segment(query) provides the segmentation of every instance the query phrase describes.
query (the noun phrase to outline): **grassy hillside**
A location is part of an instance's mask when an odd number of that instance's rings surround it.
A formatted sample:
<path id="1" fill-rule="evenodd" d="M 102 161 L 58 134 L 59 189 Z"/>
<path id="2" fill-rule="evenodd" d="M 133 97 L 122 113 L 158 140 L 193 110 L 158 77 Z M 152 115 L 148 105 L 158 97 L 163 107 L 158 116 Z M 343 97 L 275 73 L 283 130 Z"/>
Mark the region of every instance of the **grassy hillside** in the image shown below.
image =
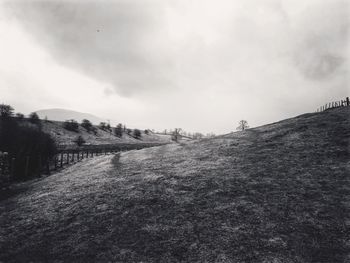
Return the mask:
<path id="1" fill-rule="evenodd" d="M 129 143 L 146 142 L 171 142 L 171 136 L 162 135 L 157 135 L 152 133 L 146 134 L 141 130 L 142 135 L 140 139 L 137 139 L 125 133 L 124 132 L 122 138 L 117 137 L 112 133 L 99 129 L 97 129 L 97 134 L 87 132 L 83 127 L 79 126 L 79 133 L 67 130 L 63 128 L 63 122 L 57 121 L 43 121 L 43 131 L 50 134 L 55 140 L 58 144 L 63 145 L 71 145 L 75 144 L 74 141 L 80 134 L 84 138 L 87 143 L 96 145 L 101 144 Z"/>
<path id="2" fill-rule="evenodd" d="M 42 180 L 22 185 L 27 191 L 0 203 L 0 261 L 45 261 L 49 259 L 83 262 L 93 261 L 136 262 L 266 262 L 282 263 L 297 262 L 337 263 L 350 261 L 350 185 L 349 170 L 350 108 L 340 108 L 316 114 L 307 114 L 280 122 L 216 138 L 126 152 L 116 156 L 104 156 L 82 162 L 60 173 Z"/>

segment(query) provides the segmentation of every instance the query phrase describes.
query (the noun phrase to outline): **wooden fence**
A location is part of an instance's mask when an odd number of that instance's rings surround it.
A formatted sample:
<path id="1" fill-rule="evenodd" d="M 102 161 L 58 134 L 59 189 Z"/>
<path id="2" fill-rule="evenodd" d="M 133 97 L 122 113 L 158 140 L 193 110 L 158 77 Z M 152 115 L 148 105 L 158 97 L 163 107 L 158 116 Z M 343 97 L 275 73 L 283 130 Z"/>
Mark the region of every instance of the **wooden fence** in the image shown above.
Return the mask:
<path id="1" fill-rule="evenodd" d="M 54 171 L 57 171 L 67 166 L 81 161 L 84 159 L 103 155 L 112 154 L 123 151 L 132 150 L 163 145 L 165 145 L 160 143 L 141 143 L 139 144 L 126 144 L 104 145 L 87 145 L 80 147 L 59 147 L 58 153 L 52 158 L 44 160 L 39 156 L 29 155 L 25 157 L 25 166 L 23 178 L 27 178 L 28 176 L 29 168 L 33 165 L 33 161 L 38 167 L 37 176 L 44 174 L 49 174 Z M 16 172 L 16 158 L 8 154 L 9 153 L 0 152 L 0 183 L 8 182 L 13 179 Z"/>
<path id="2" fill-rule="evenodd" d="M 344 100 L 336 101 L 328 103 L 320 107 L 315 111 L 317 112 L 321 112 L 329 109 L 341 107 L 350 106 L 350 102 L 349 97 L 345 97 L 347 98 Z"/>

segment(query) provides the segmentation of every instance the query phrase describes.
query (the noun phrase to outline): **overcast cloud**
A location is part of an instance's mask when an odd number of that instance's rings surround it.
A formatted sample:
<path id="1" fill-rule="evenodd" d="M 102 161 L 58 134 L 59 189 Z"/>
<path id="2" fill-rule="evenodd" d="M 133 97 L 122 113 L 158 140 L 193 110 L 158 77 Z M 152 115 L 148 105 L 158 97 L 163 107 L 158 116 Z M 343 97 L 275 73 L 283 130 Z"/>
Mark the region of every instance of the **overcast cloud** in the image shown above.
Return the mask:
<path id="1" fill-rule="evenodd" d="M 341 99 L 349 94 L 349 0 L 159 0 L 67 1 L 5 1 L 0 8 L 0 54 L 4 59 L 0 59 L 0 83 L 1 99 L 23 111 L 62 107 L 83 111 L 122 121 L 134 125 L 159 129 L 182 126 L 185 130 L 222 133 L 232 131 L 240 119 L 245 118 L 254 126 L 312 111 L 325 102 Z"/>

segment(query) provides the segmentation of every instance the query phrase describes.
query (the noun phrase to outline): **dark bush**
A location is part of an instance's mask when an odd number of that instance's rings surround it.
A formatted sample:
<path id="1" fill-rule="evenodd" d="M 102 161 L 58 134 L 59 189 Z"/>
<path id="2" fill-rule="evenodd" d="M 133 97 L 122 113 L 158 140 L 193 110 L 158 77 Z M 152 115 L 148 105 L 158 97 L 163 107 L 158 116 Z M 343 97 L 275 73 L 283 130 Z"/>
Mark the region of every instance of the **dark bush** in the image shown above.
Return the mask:
<path id="1" fill-rule="evenodd" d="M 15 118 L 0 118 L 0 151 L 9 153 L 10 158 L 15 158 L 14 169 L 14 179 L 24 179 L 38 175 L 43 166 L 46 161 L 51 159 L 55 154 L 57 150 L 54 140 L 50 136 L 50 135 L 43 132 L 37 126 L 24 126 L 19 124 Z"/>
<path id="2" fill-rule="evenodd" d="M 121 123 L 120 123 L 116 126 L 115 131 L 115 135 L 120 138 L 122 137 L 123 131 L 123 127 Z"/>
<path id="3" fill-rule="evenodd" d="M 0 116 L 1 118 L 5 118 L 13 116 L 13 113 L 14 109 L 9 105 L 4 104 L 0 104 Z"/>
<path id="4" fill-rule="evenodd" d="M 15 117 L 19 120 L 23 120 L 24 118 L 24 114 L 20 113 L 16 113 Z"/>
<path id="5" fill-rule="evenodd" d="M 29 117 L 29 122 L 36 125 L 41 128 L 41 121 L 37 113 L 34 112 L 30 114 Z"/>
<path id="6" fill-rule="evenodd" d="M 100 122 L 99 126 L 98 126 L 100 129 L 105 131 L 106 129 L 107 131 L 107 124 L 104 122 Z"/>
<path id="7" fill-rule="evenodd" d="M 89 120 L 85 119 L 83 119 L 81 125 L 81 126 L 89 132 L 93 131 L 93 127 L 94 128 L 92 124 Z"/>
<path id="8" fill-rule="evenodd" d="M 81 136 L 79 136 L 73 141 L 78 145 L 76 146 L 81 146 L 86 143 L 85 139 Z"/>
<path id="9" fill-rule="evenodd" d="M 137 129 L 134 129 L 133 134 L 134 137 L 138 139 L 141 138 L 141 131 Z"/>
<path id="10" fill-rule="evenodd" d="M 77 132 L 78 134 L 79 130 L 79 126 L 78 122 L 72 119 L 71 120 L 67 120 L 63 123 L 63 127 L 67 130 L 75 132 Z"/>

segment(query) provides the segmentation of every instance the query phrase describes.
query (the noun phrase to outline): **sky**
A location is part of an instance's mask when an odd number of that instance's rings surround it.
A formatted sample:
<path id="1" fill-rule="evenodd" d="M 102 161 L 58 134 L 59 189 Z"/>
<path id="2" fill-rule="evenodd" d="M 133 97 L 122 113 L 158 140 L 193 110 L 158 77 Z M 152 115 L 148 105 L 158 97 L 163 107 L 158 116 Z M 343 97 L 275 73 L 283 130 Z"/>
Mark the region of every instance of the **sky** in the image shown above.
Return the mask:
<path id="1" fill-rule="evenodd" d="M 187 131 L 220 134 L 234 131 L 241 119 L 247 120 L 251 127 L 262 125 L 316 110 L 320 106 L 328 102 L 342 99 L 349 95 L 349 24 L 350 0 L 114 0 L 68 0 L 62 1 L 0 0 L 0 102 L 12 105 L 16 111 L 27 114 L 40 109 L 62 108 L 85 112 L 124 123 L 132 127 L 147 128 L 161 130 L 179 127 Z"/>

